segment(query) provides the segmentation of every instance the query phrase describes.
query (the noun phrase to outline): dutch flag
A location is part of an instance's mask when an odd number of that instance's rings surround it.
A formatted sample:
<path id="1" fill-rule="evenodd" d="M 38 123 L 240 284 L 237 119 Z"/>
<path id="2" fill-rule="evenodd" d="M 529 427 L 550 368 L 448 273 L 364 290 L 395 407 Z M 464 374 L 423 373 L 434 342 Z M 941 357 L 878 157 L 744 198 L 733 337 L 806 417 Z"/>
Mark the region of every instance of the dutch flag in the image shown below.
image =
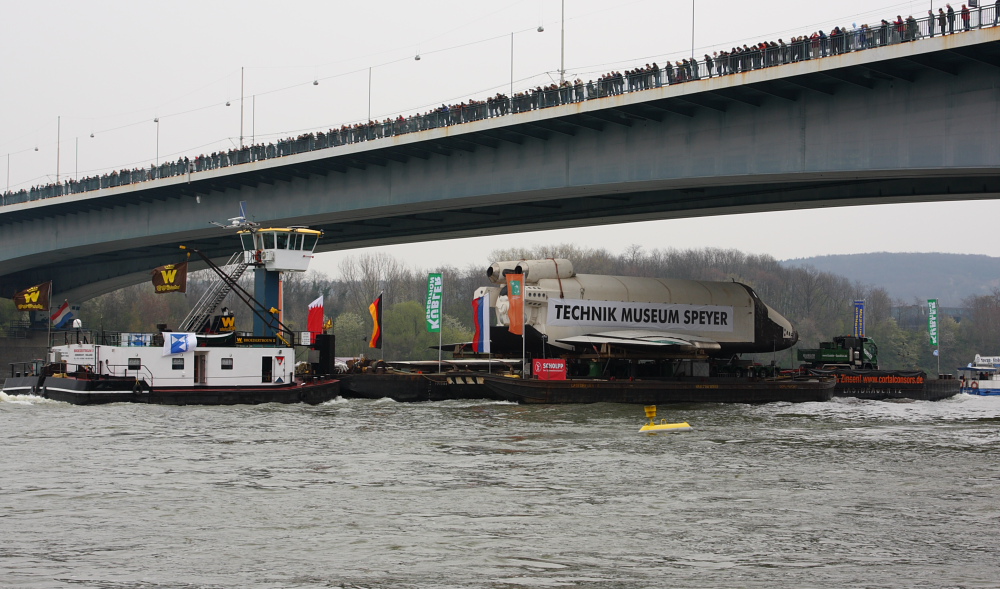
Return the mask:
<path id="1" fill-rule="evenodd" d="M 55 313 L 51 315 L 51 320 L 54 328 L 63 328 L 71 322 L 74 317 L 67 300 L 64 302 Z"/>

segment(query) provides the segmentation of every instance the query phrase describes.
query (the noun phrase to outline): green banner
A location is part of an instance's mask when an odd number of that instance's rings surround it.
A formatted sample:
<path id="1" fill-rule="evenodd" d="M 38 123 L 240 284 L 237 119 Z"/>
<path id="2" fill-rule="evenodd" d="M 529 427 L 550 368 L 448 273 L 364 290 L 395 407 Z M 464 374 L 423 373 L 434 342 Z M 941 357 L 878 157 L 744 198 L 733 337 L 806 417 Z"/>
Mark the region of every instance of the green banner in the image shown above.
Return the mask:
<path id="1" fill-rule="evenodd" d="M 442 319 L 442 305 L 443 283 L 442 273 L 431 273 L 428 277 L 426 305 L 426 321 L 428 333 L 439 333 L 441 329 Z"/>
<path id="2" fill-rule="evenodd" d="M 928 299 L 928 328 L 931 346 L 938 347 L 938 303 L 937 299 Z"/>

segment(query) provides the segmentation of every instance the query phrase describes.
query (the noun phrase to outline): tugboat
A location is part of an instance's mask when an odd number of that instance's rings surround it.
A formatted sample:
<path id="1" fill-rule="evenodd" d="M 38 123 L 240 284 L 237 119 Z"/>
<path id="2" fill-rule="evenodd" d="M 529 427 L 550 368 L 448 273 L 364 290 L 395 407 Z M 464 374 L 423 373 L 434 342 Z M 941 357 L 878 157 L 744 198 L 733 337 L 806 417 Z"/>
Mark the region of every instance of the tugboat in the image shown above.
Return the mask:
<path id="1" fill-rule="evenodd" d="M 872 338 L 860 336 L 837 336 L 830 342 L 822 342 L 817 349 L 800 349 L 797 353 L 798 361 L 803 362 L 802 371 L 812 375 L 835 377 L 837 382 L 833 396 L 859 398 L 873 400 L 896 400 L 901 399 L 924 400 L 939 400 L 956 395 L 960 389 L 960 382 L 949 375 L 941 375 L 936 379 L 929 379 L 925 371 L 915 371 L 880 369 L 877 344 Z"/>
<path id="2" fill-rule="evenodd" d="M 339 382 L 334 375 L 333 336 L 319 335 L 312 348 L 319 350 L 320 361 L 311 372 L 318 376 L 300 377 L 295 374 L 295 341 L 300 338 L 285 326 L 270 305 L 258 301 L 236 282 L 249 267 L 264 274 L 264 282 L 280 281 L 279 272 L 305 271 L 322 232 L 300 227 L 261 229 L 241 216 L 230 220 L 239 231 L 245 250 L 235 253 L 226 266 L 220 268 L 198 250 L 186 250 L 198 254 L 219 277 L 175 331 L 161 325 L 157 333 L 93 333 L 80 329 L 63 333 L 64 343 L 51 346 L 47 363 L 11 365 L 11 376 L 4 381 L 3 392 L 16 395 L 31 394 L 75 404 L 126 402 L 184 405 L 190 404 L 219 405 L 273 403 L 321 403 L 339 396 Z M 234 315 L 224 309 L 221 315 L 214 314 L 228 293 L 234 292 L 256 316 L 254 333 L 236 333 Z"/>

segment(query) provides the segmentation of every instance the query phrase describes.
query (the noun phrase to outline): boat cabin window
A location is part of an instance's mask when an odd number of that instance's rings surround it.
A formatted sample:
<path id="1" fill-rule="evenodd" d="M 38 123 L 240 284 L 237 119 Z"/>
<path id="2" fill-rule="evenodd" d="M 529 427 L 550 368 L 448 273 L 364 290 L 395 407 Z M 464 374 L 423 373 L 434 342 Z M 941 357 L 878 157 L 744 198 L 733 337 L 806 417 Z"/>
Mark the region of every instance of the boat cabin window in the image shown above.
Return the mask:
<path id="1" fill-rule="evenodd" d="M 141 358 L 128 358 L 128 370 L 139 370 L 141 367 Z"/>
<path id="2" fill-rule="evenodd" d="M 233 370 L 233 358 L 221 358 L 221 370 Z"/>
<path id="3" fill-rule="evenodd" d="M 317 244 L 319 236 L 318 234 L 302 234 L 303 240 L 303 246 L 301 249 L 304 251 L 313 251 Z"/>
<path id="4" fill-rule="evenodd" d="M 172 370 L 184 370 L 184 358 L 172 358 Z"/>
<path id="5" fill-rule="evenodd" d="M 289 241 L 289 234 L 282 232 L 280 233 L 275 233 L 276 243 L 276 249 L 288 249 Z"/>
<path id="6" fill-rule="evenodd" d="M 249 232 L 240 234 L 242 245 L 244 251 L 254 251 L 258 249 L 254 241 L 254 235 Z"/>

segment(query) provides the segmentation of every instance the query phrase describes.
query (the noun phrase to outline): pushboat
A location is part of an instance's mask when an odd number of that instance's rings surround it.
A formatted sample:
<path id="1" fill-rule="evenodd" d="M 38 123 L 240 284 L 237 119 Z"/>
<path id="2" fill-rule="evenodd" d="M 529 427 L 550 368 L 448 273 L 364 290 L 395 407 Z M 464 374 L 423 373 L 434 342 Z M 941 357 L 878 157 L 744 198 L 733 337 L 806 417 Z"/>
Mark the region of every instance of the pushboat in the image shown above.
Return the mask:
<path id="1" fill-rule="evenodd" d="M 281 272 L 305 272 L 322 232 L 302 227 L 260 229 L 247 219 L 243 208 L 240 216 L 230 220 L 229 227 L 238 229 L 244 251 L 235 253 L 224 267 L 219 267 L 203 253 L 193 249 L 219 277 L 175 330 L 168 330 L 164 324 L 157 333 L 96 333 L 81 329 L 59 332 L 64 342 L 50 346 L 47 361 L 13 364 L 1 390 L 8 395 L 34 395 L 74 404 L 85 405 L 124 402 L 175 405 L 222 405 L 276 403 L 321 403 L 337 398 L 341 386 L 336 376 L 332 335 L 320 334 L 315 337 L 290 331 L 275 314 L 238 284 L 239 277 L 250 267 L 264 274 L 264 283 L 271 281 L 277 287 Z M 234 315 L 225 308 L 216 316 L 216 310 L 231 291 L 256 315 L 254 332 L 236 332 Z M 295 345 L 318 351 L 319 360 L 308 375 L 296 375 Z"/>

